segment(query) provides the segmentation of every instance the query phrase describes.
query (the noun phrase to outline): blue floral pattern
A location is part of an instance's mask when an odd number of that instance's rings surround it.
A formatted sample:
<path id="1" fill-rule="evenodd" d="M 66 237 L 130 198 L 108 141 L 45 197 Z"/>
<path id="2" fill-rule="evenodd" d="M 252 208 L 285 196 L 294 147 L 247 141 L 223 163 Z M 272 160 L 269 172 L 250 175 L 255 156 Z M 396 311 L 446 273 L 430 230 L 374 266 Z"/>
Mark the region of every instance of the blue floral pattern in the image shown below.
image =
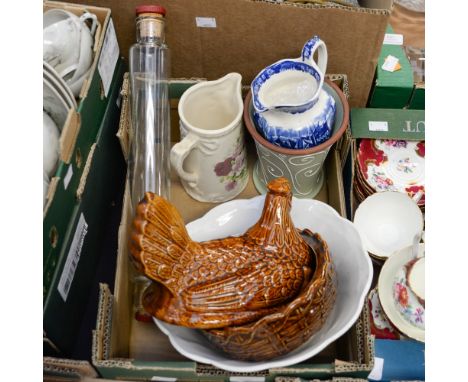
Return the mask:
<path id="1" fill-rule="evenodd" d="M 314 36 L 313 38 L 307 41 L 303 48 L 301 56 L 303 61 L 306 61 L 310 59 L 312 51 L 315 45 L 320 39 L 318 36 Z"/>
<path id="2" fill-rule="evenodd" d="M 318 97 L 300 105 L 276 105 L 275 107 L 269 108 L 262 103 L 259 98 L 259 92 L 262 86 L 273 76 L 288 70 L 300 71 L 309 74 L 320 84 L 322 75 L 313 67 L 301 61 L 289 60 L 282 60 L 263 69 L 254 79 L 251 85 L 252 98 L 255 109 L 259 112 L 263 112 L 267 110 L 275 109 L 287 112 L 303 112 L 311 108 L 317 101 Z"/>
<path id="3" fill-rule="evenodd" d="M 305 126 L 298 130 L 293 130 L 283 127 L 269 125 L 267 121 L 263 115 L 253 110 L 253 118 L 254 124 L 261 135 L 270 142 L 278 146 L 293 149 L 306 149 L 314 147 L 328 140 L 331 136 L 335 118 L 336 105 L 333 97 L 329 96 L 325 107 L 321 114 L 314 120 L 312 124 Z"/>

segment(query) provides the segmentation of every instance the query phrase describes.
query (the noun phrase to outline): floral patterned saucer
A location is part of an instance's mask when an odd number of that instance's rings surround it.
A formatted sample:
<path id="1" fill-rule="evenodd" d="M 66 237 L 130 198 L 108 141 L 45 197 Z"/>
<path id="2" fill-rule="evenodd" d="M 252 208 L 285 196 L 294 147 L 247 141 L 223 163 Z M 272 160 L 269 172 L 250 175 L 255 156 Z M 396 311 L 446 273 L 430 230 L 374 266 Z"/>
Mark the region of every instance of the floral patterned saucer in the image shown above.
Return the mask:
<path id="1" fill-rule="evenodd" d="M 380 339 L 400 339 L 400 334 L 391 323 L 383 311 L 380 302 L 377 288 L 373 288 L 370 292 L 368 296 L 368 302 L 370 318 L 370 326 L 371 334 Z"/>
<path id="2" fill-rule="evenodd" d="M 418 285 L 419 292 L 424 289 L 424 248 L 424 244 L 419 244 L 417 256 L 415 258 L 412 252 L 412 246 L 407 247 L 393 254 L 384 264 L 379 275 L 378 286 L 378 293 L 383 310 L 390 321 L 400 332 L 409 337 L 422 342 L 425 342 L 425 311 L 424 302 L 411 288 L 407 280 L 415 277 L 410 275 L 417 265 L 418 280 L 413 280 L 412 285 Z"/>
<path id="3" fill-rule="evenodd" d="M 362 139 L 359 145 L 359 149 L 357 155 L 357 172 L 364 182 L 360 182 L 363 190 L 376 192 L 391 191 L 407 192 L 410 197 L 414 197 L 419 192 L 423 194 L 418 203 L 419 206 L 425 206 L 425 141 L 385 140 Z"/>

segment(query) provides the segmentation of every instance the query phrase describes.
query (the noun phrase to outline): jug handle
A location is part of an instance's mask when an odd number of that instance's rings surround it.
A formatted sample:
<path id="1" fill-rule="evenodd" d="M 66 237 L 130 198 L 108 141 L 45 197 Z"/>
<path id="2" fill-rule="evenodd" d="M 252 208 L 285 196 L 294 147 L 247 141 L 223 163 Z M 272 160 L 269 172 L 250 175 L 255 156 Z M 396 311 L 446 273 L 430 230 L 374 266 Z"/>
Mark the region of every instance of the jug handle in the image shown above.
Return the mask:
<path id="1" fill-rule="evenodd" d="M 79 18 L 81 23 L 83 23 L 88 20 L 91 20 L 91 24 L 90 31 L 91 35 L 94 35 L 95 32 L 97 27 L 98 22 L 97 17 L 96 15 L 88 12 L 82 14 L 80 18 Z"/>
<path id="2" fill-rule="evenodd" d="M 325 44 L 318 36 L 314 36 L 314 37 L 306 42 L 302 50 L 301 56 L 303 61 L 308 63 L 312 63 L 316 65 L 324 76 L 326 72 L 328 58 L 327 49 Z M 313 57 L 314 53 L 318 48 L 318 61 L 316 64 Z"/>
<path id="3" fill-rule="evenodd" d="M 170 160 L 173 167 L 174 167 L 180 178 L 190 183 L 191 187 L 195 185 L 199 177 L 194 173 L 189 173 L 184 170 L 183 167 L 184 162 L 189 153 L 193 150 L 194 147 L 198 145 L 198 137 L 191 133 L 188 133 L 183 139 L 183 140 L 173 146 L 170 153 Z"/>

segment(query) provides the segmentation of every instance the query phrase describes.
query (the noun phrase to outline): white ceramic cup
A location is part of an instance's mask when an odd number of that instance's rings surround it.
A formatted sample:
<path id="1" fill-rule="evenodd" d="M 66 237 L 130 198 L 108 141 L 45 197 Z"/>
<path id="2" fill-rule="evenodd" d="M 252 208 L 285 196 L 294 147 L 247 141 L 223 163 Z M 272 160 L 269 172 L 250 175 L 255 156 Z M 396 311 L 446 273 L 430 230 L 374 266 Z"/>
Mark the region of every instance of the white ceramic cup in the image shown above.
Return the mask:
<path id="1" fill-rule="evenodd" d="M 247 161 L 242 120 L 243 108 L 241 93 L 241 76 L 237 73 L 231 73 L 218 80 L 202 82 L 191 87 L 181 97 L 178 108 L 180 120 L 180 126 L 182 141 L 173 146 L 171 153 L 171 162 L 180 177 L 183 187 L 190 196 L 197 200 L 205 202 L 221 202 L 229 200 L 238 195 L 246 186 L 248 179 Z"/>
<path id="2" fill-rule="evenodd" d="M 92 63 L 93 53 L 94 37 L 93 37 L 96 30 L 97 20 L 96 15 L 88 13 L 84 13 L 80 18 L 81 27 L 80 51 L 80 55 L 73 75 L 68 82 L 71 84 L 79 80 L 82 76 L 86 74 Z M 85 24 L 85 20 L 92 20 L 91 31 Z"/>
<path id="3" fill-rule="evenodd" d="M 79 17 L 72 13 L 61 9 L 52 9 L 44 13 L 43 20 L 43 59 L 55 68 L 60 77 L 64 78 L 68 85 L 76 83 L 88 70 L 92 63 L 92 51 L 94 43 L 94 34 L 97 28 L 98 22 L 96 15 L 87 12 Z M 86 23 L 89 19 L 92 23 L 89 29 Z"/>
<path id="4" fill-rule="evenodd" d="M 419 239 L 423 231 L 424 223 L 423 215 L 417 204 L 405 193 L 393 191 L 386 191 L 373 194 L 365 199 L 358 207 L 354 215 L 354 223 L 362 238 L 364 246 L 373 256 L 383 260 L 392 256 L 395 252 L 412 245 L 416 235 Z"/>
<path id="5" fill-rule="evenodd" d="M 50 64 L 54 68 L 60 65 L 71 65 L 77 62 L 79 57 L 80 39 L 80 34 L 79 25 L 64 11 L 57 9 L 53 9 L 43 14 L 43 60 Z"/>

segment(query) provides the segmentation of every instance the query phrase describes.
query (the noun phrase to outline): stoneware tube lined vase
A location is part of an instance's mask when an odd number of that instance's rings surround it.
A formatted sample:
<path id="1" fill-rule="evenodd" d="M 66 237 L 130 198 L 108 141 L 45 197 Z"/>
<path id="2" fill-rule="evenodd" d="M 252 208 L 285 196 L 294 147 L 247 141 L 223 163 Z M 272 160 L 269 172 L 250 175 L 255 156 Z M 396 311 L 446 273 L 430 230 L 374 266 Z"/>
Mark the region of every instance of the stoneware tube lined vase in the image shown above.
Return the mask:
<path id="1" fill-rule="evenodd" d="M 248 181 L 247 159 L 244 141 L 244 135 L 242 118 L 243 112 L 243 103 L 241 93 L 241 75 L 237 73 L 230 73 L 218 80 L 201 82 L 191 87 L 183 93 L 178 105 L 180 124 L 181 141 L 173 146 L 170 157 L 172 165 L 176 171 L 186 192 L 194 199 L 204 202 L 223 202 L 234 198 L 244 189 Z"/>
<path id="2" fill-rule="evenodd" d="M 324 182 L 323 164 L 332 145 L 340 139 L 349 124 L 349 106 L 346 98 L 342 91 L 331 81 L 325 80 L 323 87 L 333 98 L 336 105 L 336 112 L 331 137 L 319 145 L 306 149 L 292 149 L 278 146 L 265 139 L 256 128 L 253 115 L 254 111 L 251 92 L 247 95 L 244 105 L 244 122 L 248 131 L 254 140 L 258 156 L 253 173 L 253 181 L 258 191 L 263 194 L 267 192 L 267 184 L 273 179 L 279 177 L 286 177 L 291 184 L 293 195 L 300 198 L 313 198 L 320 190 Z"/>

